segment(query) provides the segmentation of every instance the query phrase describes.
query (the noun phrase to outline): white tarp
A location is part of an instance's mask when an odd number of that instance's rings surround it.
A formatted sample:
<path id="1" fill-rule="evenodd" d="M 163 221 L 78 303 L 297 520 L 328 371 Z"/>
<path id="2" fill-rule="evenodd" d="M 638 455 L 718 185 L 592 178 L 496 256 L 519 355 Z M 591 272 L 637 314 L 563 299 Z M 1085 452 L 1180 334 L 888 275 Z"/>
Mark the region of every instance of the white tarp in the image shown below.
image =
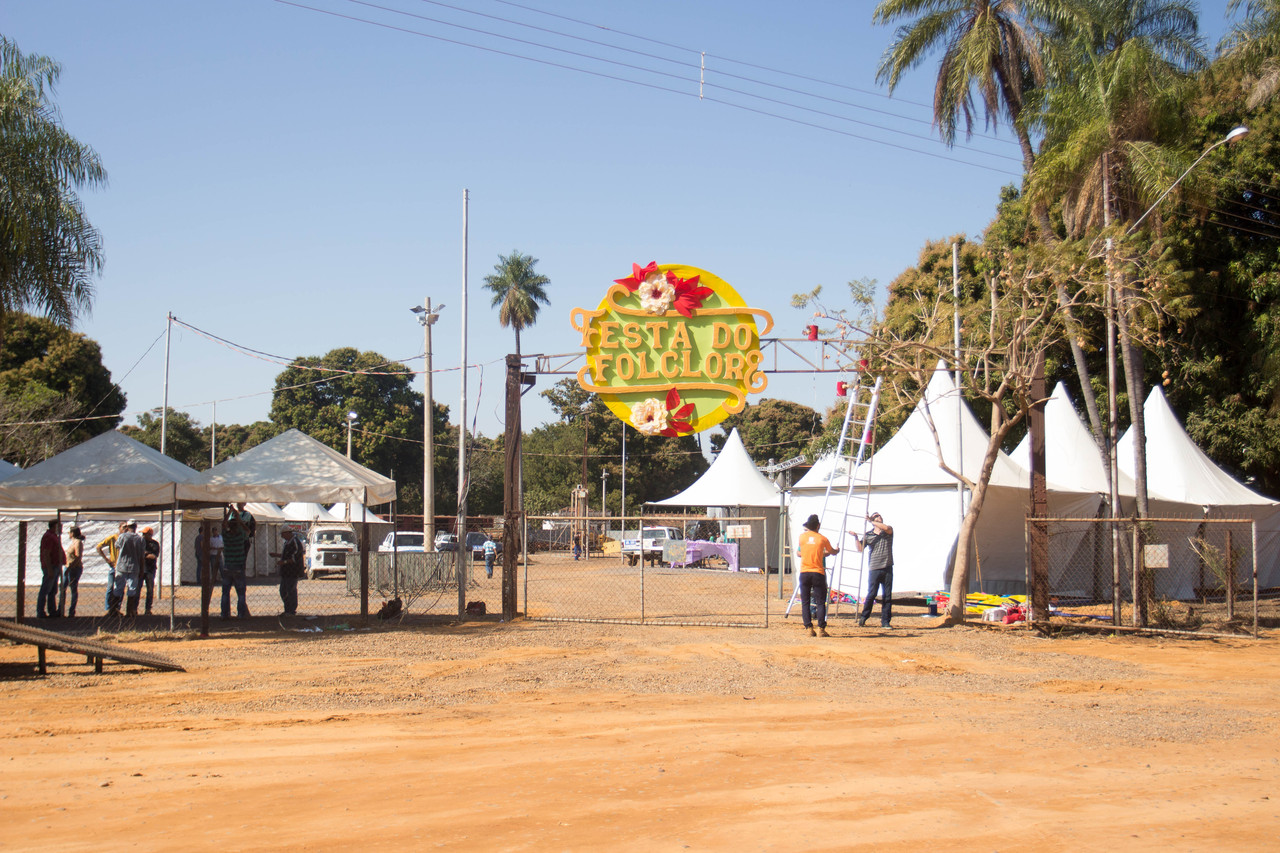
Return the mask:
<path id="1" fill-rule="evenodd" d="M 14 475 L 0 483 L 0 505 L 8 507 L 39 507 L 69 510 L 168 508 L 176 502 L 203 501 L 206 493 L 198 484 L 198 472 L 119 432 L 112 431 L 99 435 Z"/>
<path id="2" fill-rule="evenodd" d="M 1088 428 L 1080 419 L 1063 384 L 1059 382 L 1045 406 L 1046 477 L 1053 490 L 1106 495 L 1108 491 L 1106 474 L 1099 449 Z M 1027 434 L 1010 456 L 1012 460 L 1026 470 L 1030 470 L 1030 435 Z M 1121 469 L 1118 479 L 1118 493 L 1122 496 L 1133 497 L 1134 493 L 1133 479 Z"/>
<path id="3" fill-rule="evenodd" d="M 284 504 L 293 501 L 328 503 L 350 500 L 366 500 L 370 506 L 389 502 L 395 499 L 394 481 L 360 465 L 294 428 L 212 468 L 201 477 L 200 484 L 217 502 L 262 501 Z"/>
<path id="4" fill-rule="evenodd" d="M 0 460 L 0 481 L 6 480 L 22 470 L 20 467 L 8 462 L 4 460 Z"/>

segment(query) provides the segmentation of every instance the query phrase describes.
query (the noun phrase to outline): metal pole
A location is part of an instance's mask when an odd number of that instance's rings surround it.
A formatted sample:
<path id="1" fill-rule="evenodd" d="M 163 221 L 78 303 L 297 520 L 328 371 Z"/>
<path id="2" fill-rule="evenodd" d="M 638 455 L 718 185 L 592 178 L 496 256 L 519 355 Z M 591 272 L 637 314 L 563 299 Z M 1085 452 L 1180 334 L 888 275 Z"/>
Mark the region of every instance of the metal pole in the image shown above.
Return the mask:
<path id="1" fill-rule="evenodd" d="M 212 421 L 210 429 L 211 447 L 211 452 L 210 463 L 211 467 L 216 466 L 216 400 L 212 404 Z"/>
<path id="2" fill-rule="evenodd" d="M 953 242 L 952 247 L 953 287 L 954 377 L 957 398 L 956 415 L 957 470 L 963 473 L 962 388 L 961 347 L 960 286 L 958 259 L 959 242 Z M 958 521 L 962 524 L 965 512 L 964 503 L 965 486 L 962 480 L 956 480 Z"/>
<path id="3" fill-rule="evenodd" d="M 457 527 L 458 548 L 456 552 L 456 576 L 458 587 L 458 618 L 466 619 L 466 586 L 464 550 L 466 546 L 467 488 L 466 463 L 467 411 L 467 338 L 468 309 L 467 298 L 467 255 L 469 190 L 463 189 L 463 237 L 461 311 L 461 357 L 459 439 L 458 456 L 458 504 Z"/>
<path id="4" fill-rule="evenodd" d="M 434 419 L 431 328 L 434 322 L 430 296 L 424 300 L 425 313 L 422 318 L 424 329 L 424 435 L 423 511 L 424 550 L 429 552 L 433 549 L 434 537 L 434 478 L 433 461 L 434 457 L 433 440 Z"/>
<path id="5" fill-rule="evenodd" d="M 167 312 L 167 318 L 165 356 L 165 371 L 163 387 L 163 403 L 161 413 L 161 435 L 160 452 L 166 455 L 167 420 L 169 379 L 170 353 L 171 334 L 173 317 L 172 312 Z"/>

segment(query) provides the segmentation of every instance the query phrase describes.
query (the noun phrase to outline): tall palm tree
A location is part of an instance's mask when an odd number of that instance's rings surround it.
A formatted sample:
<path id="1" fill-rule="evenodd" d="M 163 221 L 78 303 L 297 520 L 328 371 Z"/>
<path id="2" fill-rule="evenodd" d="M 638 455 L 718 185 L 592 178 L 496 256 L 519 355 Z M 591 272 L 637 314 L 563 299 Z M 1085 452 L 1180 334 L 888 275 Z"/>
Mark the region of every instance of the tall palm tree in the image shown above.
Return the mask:
<path id="1" fill-rule="evenodd" d="M 1280 89 L 1280 0 L 1230 0 L 1227 7 L 1228 13 L 1235 15 L 1242 7 L 1245 12 L 1244 18 L 1236 23 L 1220 43 L 1219 48 L 1223 55 L 1238 60 L 1253 76 L 1247 107 L 1252 110 L 1271 99 Z"/>
<path id="2" fill-rule="evenodd" d="M 500 255 L 493 274 L 485 276 L 484 285 L 493 294 L 491 305 L 499 309 L 499 320 L 502 326 L 515 329 L 516 355 L 520 354 L 520 332 L 534 323 L 540 310 L 539 304 L 550 304 L 545 288 L 551 283 L 549 278 L 536 272 L 537 259 L 514 250 L 510 255 Z"/>
<path id="3" fill-rule="evenodd" d="M 1020 0 L 882 0 L 873 13 L 873 23 L 889 25 L 902 20 L 882 58 L 876 78 L 893 92 L 904 73 L 922 62 L 927 55 L 941 50 L 933 103 L 934 121 L 944 142 L 954 144 L 956 134 L 962 127 L 968 137 L 972 135 L 979 97 L 987 128 L 1007 121 L 1018 138 L 1027 171 L 1035 161 L 1035 152 L 1027 129 L 1022 119 L 1028 88 L 1042 84 L 1044 73 L 1035 30 Z"/>
<path id="4" fill-rule="evenodd" d="M 44 56 L 23 54 L 14 43 L 0 35 L 0 314 L 23 310 L 36 310 L 65 327 L 92 304 L 92 280 L 102 266 L 102 249 L 99 234 L 88 222 L 76 189 L 105 185 L 106 173 L 96 153 L 66 132 L 51 98 L 61 71 L 59 64 Z"/>
<path id="5" fill-rule="evenodd" d="M 1033 201 L 1060 200 L 1067 236 L 1078 237 L 1137 219 L 1189 162 L 1177 145 L 1182 137 L 1186 87 L 1205 60 L 1195 7 L 1182 0 L 1058 0 L 1048 35 L 1047 66 L 1050 78 L 1043 116 L 1044 142 L 1028 187 Z M 1132 291 L 1123 280 L 1117 290 L 1117 318 L 1135 446 L 1135 484 L 1139 515 L 1147 515 L 1143 369 L 1143 356 L 1130 331 Z M 1094 422 L 1095 436 L 1105 450 L 1100 424 Z"/>

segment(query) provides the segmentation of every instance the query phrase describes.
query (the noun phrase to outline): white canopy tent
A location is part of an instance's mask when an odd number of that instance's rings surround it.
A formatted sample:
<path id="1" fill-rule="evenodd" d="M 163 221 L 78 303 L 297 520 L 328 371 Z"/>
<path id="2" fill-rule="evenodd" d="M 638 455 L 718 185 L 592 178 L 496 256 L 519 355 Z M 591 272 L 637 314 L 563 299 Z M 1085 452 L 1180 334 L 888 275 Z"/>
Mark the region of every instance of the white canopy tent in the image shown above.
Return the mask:
<path id="1" fill-rule="evenodd" d="M 227 503 L 235 501 L 263 501 L 284 504 L 295 501 L 323 503 L 358 500 L 375 506 L 395 499 L 395 481 L 362 466 L 296 429 L 292 429 L 212 468 L 201 476 L 200 485 L 217 501 Z"/>
<path id="2" fill-rule="evenodd" d="M 80 510 L 170 509 L 178 504 L 207 501 L 205 490 L 199 486 L 200 473 L 119 432 L 112 431 L 101 434 L 0 482 L 0 504 L 9 507 L 32 507 Z"/>
<path id="3" fill-rule="evenodd" d="M 955 388 L 950 375 L 940 363 L 914 412 L 883 448 L 863 464 L 870 467 L 870 510 L 881 514 L 894 531 L 895 591 L 932 591 L 947 588 L 958 531 L 970 497 L 939 464 L 939 452 L 946 463 L 976 481 L 988 446 L 988 435 Z M 1022 592 L 1025 587 L 1024 519 L 1029 509 L 1030 473 L 1003 452 L 998 453 L 976 533 L 975 565 L 970 568 L 973 588 L 996 593 Z M 789 518 L 793 541 L 797 541 L 804 520 L 812 513 L 824 519 L 822 531 L 842 553 L 831 559 L 837 589 L 861 596 L 861 558 L 848 531 L 864 532 L 865 519 L 842 518 L 849 481 L 847 463 L 832 456 L 821 458 L 792 489 Z M 1060 488 L 1050 481 L 1050 513 L 1057 515 L 1094 515 L 1099 495 Z M 824 498 L 830 484 L 830 503 Z"/>
<path id="4" fill-rule="evenodd" d="M 766 543 L 777 543 L 778 532 L 777 519 L 782 500 L 782 491 L 759 471 L 748 453 L 737 430 L 733 429 L 710 467 L 697 481 L 684 491 L 668 499 L 649 503 L 653 506 L 682 507 L 699 506 L 734 509 L 743 517 L 760 516 L 766 519 L 764 541 L 748 540 L 738 541 L 741 566 L 765 566 L 777 551 L 776 547 L 769 547 L 770 554 L 765 552 Z"/>
<path id="5" fill-rule="evenodd" d="M 20 467 L 8 462 L 4 460 L 0 460 L 0 481 L 6 480 L 22 470 Z"/>
<path id="6" fill-rule="evenodd" d="M 341 519 L 354 523 L 390 524 L 390 522 L 373 513 L 357 500 L 355 501 L 334 503 L 329 509 L 329 513 Z"/>

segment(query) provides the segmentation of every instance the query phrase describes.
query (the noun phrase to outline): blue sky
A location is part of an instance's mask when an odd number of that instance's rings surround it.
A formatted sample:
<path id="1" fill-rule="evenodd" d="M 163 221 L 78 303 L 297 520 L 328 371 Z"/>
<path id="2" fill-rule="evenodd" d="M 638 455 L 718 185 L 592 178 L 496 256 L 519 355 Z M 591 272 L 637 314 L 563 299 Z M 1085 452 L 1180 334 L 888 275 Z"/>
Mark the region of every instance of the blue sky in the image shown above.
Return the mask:
<path id="1" fill-rule="evenodd" d="M 66 128 L 100 152 L 110 187 L 84 196 L 91 220 L 104 236 L 106 263 L 92 313 L 77 328 L 101 343 L 107 365 L 128 396 L 127 422 L 163 402 L 165 315 L 247 348 L 287 359 L 353 345 L 421 368 L 422 330 L 408 309 L 428 296 L 447 305 L 433 331 L 435 394 L 457 420 L 463 247 L 463 190 L 469 190 L 469 363 L 469 416 L 486 436 L 502 431 L 502 359 L 514 346 L 480 286 L 500 254 L 517 249 L 538 258 L 553 301 L 521 339 L 524 353 L 564 353 L 577 348 L 568 311 L 597 304 L 610 280 L 630 273 L 631 262 L 683 263 L 712 271 L 776 319 L 775 336 L 799 337 L 808 316 L 790 307 L 790 295 L 822 285 L 835 297 L 851 279 L 875 278 L 883 285 L 913 263 L 924 241 L 980 232 L 992 215 L 1000 187 L 1019 177 L 1019 150 L 1007 131 L 950 151 L 934 141 L 929 122 L 933 64 L 910 75 L 891 100 L 875 82 L 875 69 L 892 32 L 870 24 L 871 2 L 748 2 L 744 0 L 651 0 L 645 3 L 469 0 L 381 0 L 379 7 L 347 0 L 212 0 L 176 3 L 166 0 L 2 0 L 0 30 L 26 51 L 49 55 L 64 65 L 57 98 Z M 199 421 L 246 423 L 266 418 L 279 361 L 241 352 L 174 325 L 168 402 Z M 776 377 L 764 393 L 823 409 L 834 400 L 834 377 Z M 1202 4 L 1202 25 L 1214 43 L 1222 31 L 1225 0 Z M 526 396 L 525 428 L 551 418 L 550 408 L 534 392 Z M 698 98 L 702 51 L 706 53 L 704 98 Z"/>

